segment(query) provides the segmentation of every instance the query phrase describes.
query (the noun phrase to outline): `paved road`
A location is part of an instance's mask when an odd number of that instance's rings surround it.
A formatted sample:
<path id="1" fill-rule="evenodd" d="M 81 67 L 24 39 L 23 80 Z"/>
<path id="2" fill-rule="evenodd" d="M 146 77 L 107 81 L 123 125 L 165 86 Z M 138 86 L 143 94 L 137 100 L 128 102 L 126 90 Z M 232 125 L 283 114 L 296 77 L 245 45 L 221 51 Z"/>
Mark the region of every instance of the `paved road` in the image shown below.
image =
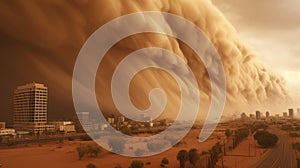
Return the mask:
<path id="1" fill-rule="evenodd" d="M 288 141 L 288 137 L 287 137 L 284 135 L 280 134 L 278 130 L 277 129 L 274 133 L 278 136 L 279 140 L 276 146 L 263 156 L 259 162 L 252 166 L 254 168 L 295 168 L 296 166 L 296 162 L 293 150 L 291 145 Z"/>

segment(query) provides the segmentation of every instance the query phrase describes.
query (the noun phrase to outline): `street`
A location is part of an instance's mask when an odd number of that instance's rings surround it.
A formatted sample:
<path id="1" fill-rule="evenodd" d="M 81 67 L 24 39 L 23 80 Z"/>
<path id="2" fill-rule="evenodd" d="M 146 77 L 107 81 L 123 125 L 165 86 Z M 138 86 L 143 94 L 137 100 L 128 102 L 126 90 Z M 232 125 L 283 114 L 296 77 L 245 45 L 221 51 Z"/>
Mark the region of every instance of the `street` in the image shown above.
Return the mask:
<path id="1" fill-rule="evenodd" d="M 262 156 L 261 160 L 259 161 L 251 167 L 254 168 L 295 168 L 296 166 L 296 159 L 293 152 L 291 144 L 289 144 L 288 139 L 286 136 L 279 133 L 279 130 L 275 130 L 274 133 L 279 137 L 277 145 L 267 153 L 266 154 Z"/>

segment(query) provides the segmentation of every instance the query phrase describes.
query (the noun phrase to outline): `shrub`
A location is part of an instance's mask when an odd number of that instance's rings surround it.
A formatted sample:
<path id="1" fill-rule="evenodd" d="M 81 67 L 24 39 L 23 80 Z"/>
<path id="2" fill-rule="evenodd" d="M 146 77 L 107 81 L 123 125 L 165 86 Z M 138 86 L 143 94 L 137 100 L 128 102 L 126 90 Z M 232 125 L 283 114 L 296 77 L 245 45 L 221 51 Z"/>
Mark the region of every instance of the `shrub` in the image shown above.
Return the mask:
<path id="1" fill-rule="evenodd" d="M 88 168 L 96 168 L 96 166 L 94 164 L 90 163 L 85 167 Z"/>
<path id="2" fill-rule="evenodd" d="M 123 139 L 113 138 L 111 139 L 109 139 L 108 144 L 110 148 L 111 148 L 113 152 L 118 153 L 123 153 L 125 148 L 125 143 Z"/>
<path id="3" fill-rule="evenodd" d="M 161 164 L 166 165 L 170 164 L 169 163 L 169 160 L 165 157 L 164 157 L 161 162 Z"/>
<path id="4" fill-rule="evenodd" d="M 130 168 L 143 168 L 144 167 L 144 163 L 142 161 L 138 160 L 133 160 L 131 164 Z"/>
<path id="5" fill-rule="evenodd" d="M 68 137 L 69 142 L 70 141 L 74 141 L 74 138 L 72 137 Z"/>
<path id="6" fill-rule="evenodd" d="M 87 150 L 85 146 L 81 144 L 80 145 L 80 146 L 76 148 L 79 158 L 80 161 L 83 157 L 84 157 L 87 152 Z"/>
<path id="7" fill-rule="evenodd" d="M 118 164 L 119 165 L 117 165 L 113 168 L 122 168 L 122 166 Z"/>
<path id="8" fill-rule="evenodd" d="M 83 141 L 88 141 L 93 140 L 87 135 L 83 136 L 82 136 L 79 138 Z"/>
<path id="9" fill-rule="evenodd" d="M 87 147 L 87 152 L 92 158 L 92 156 L 97 157 L 100 152 L 101 152 L 101 148 L 96 144 L 88 144 Z"/>
<path id="10" fill-rule="evenodd" d="M 142 156 L 144 154 L 145 150 L 141 149 L 138 149 L 134 152 L 136 156 Z"/>
<path id="11" fill-rule="evenodd" d="M 179 141 L 178 138 L 175 138 L 171 136 L 165 136 L 164 139 L 170 142 L 171 145 L 176 145 L 178 142 Z"/>
<path id="12" fill-rule="evenodd" d="M 9 146 L 13 146 L 17 145 L 17 142 L 11 141 L 10 141 L 7 143 L 7 146 L 11 147 Z"/>
<path id="13" fill-rule="evenodd" d="M 165 146 L 164 143 L 160 142 L 148 142 L 147 145 L 147 147 L 150 151 L 155 152 L 161 151 L 164 147 Z"/>

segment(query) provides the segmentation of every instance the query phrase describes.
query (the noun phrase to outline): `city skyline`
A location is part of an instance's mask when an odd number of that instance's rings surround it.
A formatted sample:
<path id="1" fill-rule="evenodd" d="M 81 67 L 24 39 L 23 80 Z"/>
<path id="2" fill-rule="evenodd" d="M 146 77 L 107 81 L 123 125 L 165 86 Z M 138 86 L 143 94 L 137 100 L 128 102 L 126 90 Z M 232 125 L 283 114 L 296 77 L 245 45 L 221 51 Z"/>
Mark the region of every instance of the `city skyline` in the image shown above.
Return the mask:
<path id="1" fill-rule="evenodd" d="M 34 4 L 26 4 L 18 16 L 10 12 L 18 8 L 18 4 L 0 4 L 3 14 L 1 18 L 5 24 L 0 25 L 0 44 L 3 57 L 0 58 L 0 75 L 5 76 L 7 81 L 0 86 L 1 97 L 0 118 L 7 121 L 12 121 L 12 91 L 19 85 L 32 81 L 46 83 L 49 88 L 49 119 L 72 118 L 75 114 L 72 98 L 72 74 L 76 59 L 80 49 L 91 33 L 106 22 L 120 15 L 111 3 L 103 2 L 82 3 L 94 9 L 94 13 L 85 12 L 80 5 L 73 9 L 73 3 L 60 4 L 60 8 L 46 9 L 43 3 L 38 2 Z M 287 43 L 283 48 L 287 53 L 289 59 L 285 59 L 283 51 L 275 53 L 271 52 L 269 42 L 263 34 L 270 29 L 269 25 L 264 24 L 260 19 L 258 23 L 253 22 L 253 10 L 248 10 L 244 13 L 239 13 L 239 8 L 243 8 L 245 4 L 254 8 L 256 3 L 249 4 L 245 1 L 241 3 L 230 1 L 229 7 L 225 2 L 215 1 L 211 2 L 198 2 L 205 4 L 205 10 L 201 10 L 197 15 L 191 15 L 178 5 L 172 6 L 174 13 L 190 17 L 189 19 L 202 21 L 197 23 L 200 28 L 208 32 L 213 40 L 219 48 L 220 54 L 224 59 L 224 65 L 227 76 L 228 86 L 227 100 L 232 107 L 225 110 L 225 115 L 243 110 L 252 111 L 256 109 L 270 109 L 270 113 L 279 113 L 286 107 L 297 106 L 297 102 L 292 104 L 287 94 L 293 94 L 293 88 L 297 92 L 298 75 L 290 71 L 297 71 L 295 56 L 291 54 L 288 45 L 293 45 L 298 43 Z M 199 78 L 205 78 L 199 83 L 204 93 L 203 98 L 208 101 L 209 86 L 207 74 L 204 73 L 202 64 L 198 67 L 196 61 L 189 57 L 190 53 L 180 42 L 158 36 L 148 35 L 144 36 L 140 35 L 135 38 L 147 41 L 150 43 L 137 43 L 135 39 L 126 39 L 120 42 L 114 51 L 107 53 L 112 56 L 117 55 L 122 57 L 134 50 L 148 45 L 153 46 L 166 46 L 166 48 L 172 49 L 196 68 Z M 137 90 L 142 92 L 138 94 L 133 94 L 133 98 L 141 96 L 144 99 L 136 99 L 137 106 L 143 108 L 147 107 L 146 94 L 142 89 L 147 90 L 155 86 L 169 86 L 171 91 L 175 86 L 163 75 L 155 77 L 154 73 L 144 73 L 149 79 L 145 85 L 142 81 L 145 77 L 138 77 L 136 82 Z M 96 86 L 104 89 L 103 99 L 110 101 L 100 104 L 108 113 L 117 111 L 112 106 L 111 98 L 105 91 L 110 90 L 107 86 L 108 76 L 111 72 L 102 73 L 100 67 Z M 283 44 L 278 42 L 282 39 L 290 39 L 295 31 L 290 31 L 285 37 L 283 31 L 289 28 L 277 23 L 273 15 L 268 14 L 262 19 L 269 20 L 276 30 L 280 27 L 280 36 L 274 40 L 277 46 Z M 146 6 L 137 3 L 138 8 L 132 11 L 129 4 L 123 3 L 128 6 L 128 10 L 124 9 L 124 14 L 146 9 Z M 278 11 L 278 2 L 273 4 L 269 1 L 263 5 L 261 10 L 271 10 L 272 4 Z M 112 64 L 119 60 L 108 59 L 103 68 L 111 70 Z M 293 7 L 293 19 L 285 21 L 287 25 L 296 26 L 293 21 L 297 15 Z M 101 6 L 106 6 L 116 10 L 106 11 L 111 14 L 102 13 Z M 242 22 L 240 18 L 248 18 L 254 26 L 247 28 L 247 22 Z M 287 79 L 282 79 L 278 71 L 285 70 L 287 68 L 283 76 L 290 79 L 286 86 Z M 285 15 L 280 20 L 290 17 L 285 7 L 281 10 Z M 191 5 L 187 3 L 183 6 L 194 10 L 198 3 Z M 71 17 L 67 19 L 57 16 L 60 12 Z M 173 101 L 176 96 L 171 96 L 173 106 L 177 105 L 177 99 Z M 156 10 L 164 9 L 149 5 L 149 9 Z M 277 32 L 270 32 L 268 36 L 276 37 Z M 268 49 L 271 53 L 262 52 L 262 46 Z M 221 37 L 229 37 L 214 39 L 216 34 L 222 34 Z M 287 60 L 283 66 L 279 66 L 282 59 Z M 53 16 L 45 17 L 45 13 L 53 13 Z M 275 54 L 277 62 L 269 58 Z M 23 27 L 23 30 L 17 30 L 13 27 Z M 217 21 L 209 22 L 211 16 Z M 273 98 L 278 98 L 277 103 L 273 103 Z M 295 6 L 290 0 L 288 6 Z M 206 12 L 210 17 L 200 18 L 200 16 L 206 16 Z M 260 41 L 252 44 L 254 38 Z M 259 26 L 260 30 L 255 31 L 255 26 Z M 293 68 L 287 69 L 289 62 Z M 167 5 L 160 1 L 159 6 Z M 13 24 L 10 20 L 17 20 Z M 91 21 L 87 18 L 96 18 Z M 25 18 L 19 18 L 21 14 Z M 261 46 L 259 42 L 265 42 Z M 100 81 L 101 76 L 105 79 Z M 156 41 L 163 41 L 157 44 Z M 249 30 L 250 35 L 246 35 Z M 206 111 L 206 107 L 201 106 Z M 218 9 L 213 5 L 217 5 Z M 79 27 L 76 25 L 84 25 Z M 178 93 L 170 93 L 173 95 Z"/>

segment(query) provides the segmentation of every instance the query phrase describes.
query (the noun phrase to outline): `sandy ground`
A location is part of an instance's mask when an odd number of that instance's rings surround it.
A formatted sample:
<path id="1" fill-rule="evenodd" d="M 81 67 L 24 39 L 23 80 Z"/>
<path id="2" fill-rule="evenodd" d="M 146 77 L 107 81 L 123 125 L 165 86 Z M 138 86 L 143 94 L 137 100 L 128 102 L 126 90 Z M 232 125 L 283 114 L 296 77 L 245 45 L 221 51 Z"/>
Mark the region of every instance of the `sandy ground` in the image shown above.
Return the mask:
<path id="1" fill-rule="evenodd" d="M 217 141 L 213 138 L 209 139 L 203 143 L 199 143 L 197 139 L 200 131 L 199 129 L 196 130 L 194 129 L 183 139 L 181 144 L 163 153 L 149 157 L 145 158 L 135 158 L 123 157 L 103 150 L 97 158 L 85 157 L 81 160 L 79 160 L 76 150 L 80 143 L 90 143 L 92 142 L 70 141 L 65 141 L 61 146 L 57 143 L 50 143 L 39 145 L 18 146 L 13 148 L 6 148 L 0 149 L 0 163 L 6 168 L 37 168 L 35 167 L 52 168 L 56 167 L 59 168 L 84 168 L 87 164 L 92 163 L 98 167 L 111 168 L 115 167 L 116 165 L 120 165 L 124 168 L 128 168 L 132 160 L 141 160 L 145 162 L 150 162 L 152 164 L 144 167 L 159 167 L 160 164 L 163 157 L 166 157 L 170 163 L 168 167 L 175 168 L 179 167 L 179 163 L 176 159 L 177 154 L 179 150 L 184 149 L 188 150 L 192 148 L 196 148 L 200 151 L 206 151 L 212 147 Z"/>
<path id="2" fill-rule="evenodd" d="M 249 137 L 245 140 L 240 143 L 234 150 L 227 152 L 225 157 L 224 158 L 224 167 L 237 168 L 245 168 L 249 167 L 258 161 L 258 160 L 269 150 L 256 147 L 254 146 L 258 146 L 256 142 L 253 137 L 253 135 L 249 135 Z M 220 159 L 217 165 L 221 166 L 222 164 L 222 159 Z M 249 150 L 250 147 L 250 152 Z"/>

